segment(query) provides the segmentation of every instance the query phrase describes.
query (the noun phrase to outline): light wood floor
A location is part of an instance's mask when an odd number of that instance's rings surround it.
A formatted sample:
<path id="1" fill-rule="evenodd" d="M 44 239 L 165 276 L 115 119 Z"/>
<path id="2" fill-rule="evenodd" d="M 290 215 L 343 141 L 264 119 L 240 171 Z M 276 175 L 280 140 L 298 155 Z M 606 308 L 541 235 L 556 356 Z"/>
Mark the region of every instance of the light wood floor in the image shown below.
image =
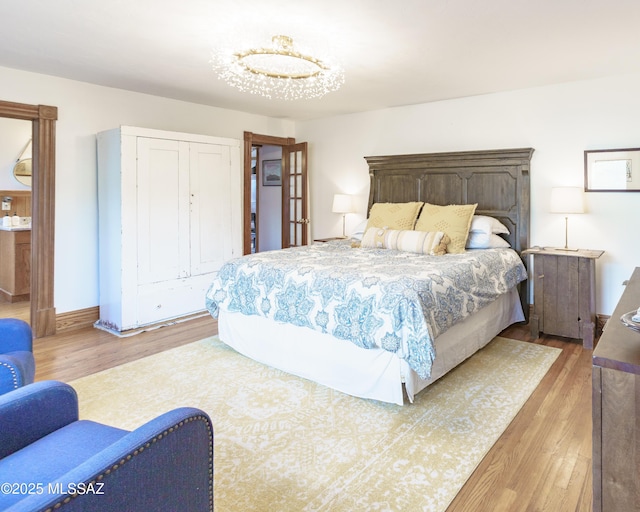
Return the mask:
<path id="1" fill-rule="evenodd" d="M 562 353 L 531 397 L 479 466 L 449 507 L 448 512 L 548 511 L 553 512 L 592 511 L 591 418 L 591 351 L 585 350 L 576 342 L 546 336 L 536 340 L 530 339 L 527 326 L 513 326 L 502 333 L 507 337 L 562 348 Z M 69 381 L 120 364 L 209 336 L 217 333 L 217 323 L 208 316 L 127 338 L 121 338 L 93 328 L 84 328 L 36 340 L 34 346 L 37 367 L 36 380 L 52 379 Z M 0 305 L 0 316 L 10 316 L 4 308 Z"/>
<path id="2" fill-rule="evenodd" d="M 487 511 L 507 511 L 592 512 L 592 465 L 591 384 L 592 351 L 583 349 L 578 342 L 546 336 L 533 341 L 526 326 L 513 326 L 502 333 L 506 337 L 562 348 L 562 353 L 525 405 L 482 462 L 449 507 L 448 512 Z"/>

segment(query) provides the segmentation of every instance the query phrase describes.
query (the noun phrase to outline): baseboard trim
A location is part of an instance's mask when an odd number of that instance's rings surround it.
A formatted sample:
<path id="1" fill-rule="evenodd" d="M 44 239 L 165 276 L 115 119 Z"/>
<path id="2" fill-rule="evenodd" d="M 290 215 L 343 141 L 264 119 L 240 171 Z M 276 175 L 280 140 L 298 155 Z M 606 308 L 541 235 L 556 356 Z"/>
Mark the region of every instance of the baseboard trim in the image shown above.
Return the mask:
<path id="1" fill-rule="evenodd" d="M 62 313 L 56 315 L 56 332 L 62 332 L 87 327 L 92 327 L 95 322 L 99 319 L 99 306 L 98 306 Z"/>
<path id="2" fill-rule="evenodd" d="M 8 303 L 12 303 L 28 301 L 30 298 L 30 294 L 28 293 L 16 295 L 10 293 L 3 289 L 0 289 L 0 300 Z"/>
<path id="3" fill-rule="evenodd" d="M 118 331 L 101 324 L 100 320 L 93 324 L 94 327 L 119 337 L 128 337 L 145 332 L 195 319 L 210 316 L 206 309 L 198 312 L 165 320 L 158 322 L 141 326 L 137 328 L 133 328 L 123 331 Z"/>

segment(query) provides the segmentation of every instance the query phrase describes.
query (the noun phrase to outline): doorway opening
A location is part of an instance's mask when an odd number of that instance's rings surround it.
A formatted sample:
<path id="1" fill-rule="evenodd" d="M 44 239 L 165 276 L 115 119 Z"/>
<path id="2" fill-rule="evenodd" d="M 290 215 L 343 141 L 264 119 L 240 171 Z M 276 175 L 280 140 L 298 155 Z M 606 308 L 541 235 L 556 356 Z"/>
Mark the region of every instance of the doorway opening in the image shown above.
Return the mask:
<path id="1" fill-rule="evenodd" d="M 244 166 L 243 253 L 246 254 L 307 244 L 309 230 L 307 180 L 307 143 L 296 143 L 294 138 L 285 138 L 244 132 Z"/>
<path id="2" fill-rule="evenodd" d="M 38 338 L 54 334 L 56 330 L 56 317 L 54 303 L 55 180 L 55 138 L 57 114 L 57 106 L 33 105 L 0 101 L 0 117 L 25 120 L 32 122 L 32 184 L 31 215 L 32 219 L 30 271 L 30 322 L 34 337 Z"/>
<path id="3" fill-rule="evenodd" d="M 278 249 L 282 248 L 282 152 L 282 146 L 266 145 L 253 145 L 252 149 L 251 200 L 251 234 L 252 240 L 251 253 Z"/>
<path id="4" fill-rule="evenodd" d="M 0 180 L 0 197 L 1 201 L 0 218 L 0 318 L 16 318 L 30 323 L 30 278 L 31 256 L 31 164 L 32 160 L 31 141 L 32 123 L 28 121 L 0 117 Z"/>

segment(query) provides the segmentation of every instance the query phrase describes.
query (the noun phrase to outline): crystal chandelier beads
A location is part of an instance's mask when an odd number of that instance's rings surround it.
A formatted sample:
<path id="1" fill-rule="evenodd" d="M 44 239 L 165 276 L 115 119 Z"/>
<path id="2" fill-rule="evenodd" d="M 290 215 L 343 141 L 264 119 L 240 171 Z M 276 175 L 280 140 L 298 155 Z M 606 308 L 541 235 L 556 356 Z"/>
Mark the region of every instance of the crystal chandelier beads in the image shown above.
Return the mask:
<path id="1" fill-rule="evenodd" d="M 213 64 L 220 78 L 241 91 L 266 97 L 289 100 L 318 98 L 341 87 L 344 82 L 344 74 L 339 67 L 295 50 L 292 38 L 282 35 L 272 37 L 272 47 L 256 48 L 233 52 L 221 52 L 214 56 Z"/>

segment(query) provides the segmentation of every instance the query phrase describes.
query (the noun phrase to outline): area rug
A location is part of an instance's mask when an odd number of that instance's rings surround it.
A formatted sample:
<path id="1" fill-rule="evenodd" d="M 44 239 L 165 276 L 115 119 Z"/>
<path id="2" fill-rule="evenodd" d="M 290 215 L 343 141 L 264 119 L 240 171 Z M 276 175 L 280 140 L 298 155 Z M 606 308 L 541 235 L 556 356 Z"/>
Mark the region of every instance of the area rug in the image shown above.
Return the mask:
<path id="1" fill-rule="evenodd" d="M 512 420 L 561 352 L 557 349 L 499 337 L 453 371 L 419 394 L 413 404 L 398 406 L 353 397 L 257 363 L 228 348 L 215 336 L 79 379 L 71 383 L 79 395 L 81 417 L 131 430 L 169 409 L 185 405 L 200 408 L 211 416 L 214 426 L 215 467 L 214 502 L 216 511 L 340 511 L 405 510 L 444 511 L 493 444 Z"/>

